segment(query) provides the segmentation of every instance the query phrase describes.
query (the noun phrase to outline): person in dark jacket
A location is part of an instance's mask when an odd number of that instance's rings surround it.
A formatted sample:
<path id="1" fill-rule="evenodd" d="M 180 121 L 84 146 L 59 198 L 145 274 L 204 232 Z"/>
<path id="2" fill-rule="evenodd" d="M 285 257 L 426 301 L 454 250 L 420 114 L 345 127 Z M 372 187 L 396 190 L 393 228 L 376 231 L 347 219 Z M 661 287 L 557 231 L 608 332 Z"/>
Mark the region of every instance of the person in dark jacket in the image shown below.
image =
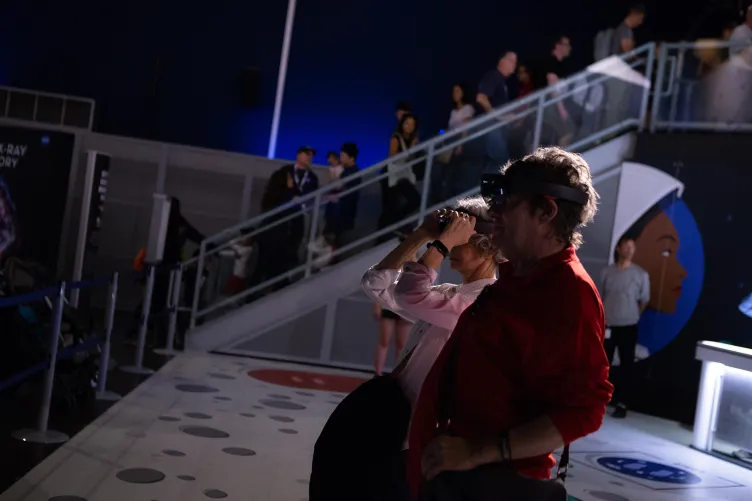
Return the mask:
<path id="1" fill-rule="evenodd" d="M 279 213 L 264 218 L 260 226 L 261 231 L 254 237 L 258 245 L 258 259 L 250 281 L 251 288 L 255 286 L 278 276 L 294 267 L 297 262 L 297 247 L 292 241 L 292 234 L 296 229 L 297 217 L 270 227 L 272 223 L 283 220 L 292 214 L 296 213 L 299 209 L 292 203 L 298 192 L 293 176 L 288 169 L 283 167 L 273 173 L 267 183 L 261 202 L 261 212 L 265 213 L 284 205 L 290 206 Z M 272 291 L 281 288 L 286 281 L 280 281 L 270 287 Z M 256 298 L 261 294 L 254 294 L 251 298 Z"/>
<path id="2" fill-rule="evenodd" d="M 319 189 L 319 181 L 318 177 L 311 167 L 313 158 L 316 154 L 316 150 L 309 146 L 303 146 L 298 149 L 295 163 L 286 165 L 280 168 L 277 172 L 283 172 L 288 175 L 292 182 L 291 190 L 295 197 L 302 197 Z M 298 218 L 294 218 L 291 222 L 291 245 L 295 247 L 296 251 L 296 255 L 303 241 L 305 228 L 305 219 L 303 215 Z M 311 207 L 312 203 L 305 203 L 302 207 Z"/>

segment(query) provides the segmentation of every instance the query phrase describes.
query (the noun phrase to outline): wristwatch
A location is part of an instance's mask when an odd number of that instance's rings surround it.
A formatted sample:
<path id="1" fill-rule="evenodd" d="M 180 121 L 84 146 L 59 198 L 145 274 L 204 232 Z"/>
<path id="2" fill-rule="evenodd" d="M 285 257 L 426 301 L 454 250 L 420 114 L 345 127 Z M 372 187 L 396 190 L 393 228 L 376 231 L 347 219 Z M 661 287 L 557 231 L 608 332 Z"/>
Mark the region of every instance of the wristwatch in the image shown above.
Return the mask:
<path id="1" fill-rule="evenodd" d="M 442 254 L 445 259 L 449 256 L 449 251 L 445 245 L 440 241 L 438 240 L 434 240 L 434 241 L 427 244 L 427 247 L 431 247 L 435 248 L 438 252 Z"/>

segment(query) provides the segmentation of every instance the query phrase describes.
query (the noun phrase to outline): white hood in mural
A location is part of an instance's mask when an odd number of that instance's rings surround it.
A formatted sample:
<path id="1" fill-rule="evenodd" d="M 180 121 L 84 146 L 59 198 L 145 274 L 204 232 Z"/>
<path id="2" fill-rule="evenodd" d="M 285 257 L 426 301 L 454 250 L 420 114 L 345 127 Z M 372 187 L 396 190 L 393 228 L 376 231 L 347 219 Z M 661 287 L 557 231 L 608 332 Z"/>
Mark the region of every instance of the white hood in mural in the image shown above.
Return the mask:
<path id="1" fill-rule="evenodd" d="M 624 162 L 621 167 L 620 178 L 609 256 L 609 262 L 613 262 L 613 251 L 619 238 L 653 206 L 671 193 L 676 192 L 678 197 L 682 196 L 684 187 L 683 183 L 663 171 L 647 165 L 629 162 Z"/>

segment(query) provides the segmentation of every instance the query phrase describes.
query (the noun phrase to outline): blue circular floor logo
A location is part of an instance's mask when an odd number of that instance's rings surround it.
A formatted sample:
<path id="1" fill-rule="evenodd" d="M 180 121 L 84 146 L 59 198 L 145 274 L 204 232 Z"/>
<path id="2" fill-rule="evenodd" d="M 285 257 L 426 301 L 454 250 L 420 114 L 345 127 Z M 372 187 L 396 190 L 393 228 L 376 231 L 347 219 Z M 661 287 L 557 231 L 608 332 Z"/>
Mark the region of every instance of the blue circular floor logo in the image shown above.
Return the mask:
<path id="1" fill-rule="evenodd" d="M 632 477 L 655 482 L 684 485 L 691 485 L 701 483 L 702 479 L 695 475 L 687 471 L 671 466 L 633 458 L 615 457 L 602 457 L 597 460 L 598 464 L 612 471 Z"/>

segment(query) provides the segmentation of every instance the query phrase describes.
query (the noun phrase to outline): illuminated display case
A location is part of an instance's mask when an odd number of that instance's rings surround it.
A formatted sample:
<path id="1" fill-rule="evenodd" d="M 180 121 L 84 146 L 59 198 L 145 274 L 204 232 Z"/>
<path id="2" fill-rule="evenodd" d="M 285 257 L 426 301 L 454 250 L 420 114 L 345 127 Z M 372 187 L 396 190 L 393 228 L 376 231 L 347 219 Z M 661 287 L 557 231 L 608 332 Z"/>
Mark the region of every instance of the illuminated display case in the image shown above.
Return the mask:
<path id="1" fill-rule="evenodd" d="M 752 349 L 744 348 L 716 342 L 702 341 L 697 345 L 696 358 L 702 361 L 703 365 L 694 426 L 693 447 L 734 462 L 752 469 Z"/>

